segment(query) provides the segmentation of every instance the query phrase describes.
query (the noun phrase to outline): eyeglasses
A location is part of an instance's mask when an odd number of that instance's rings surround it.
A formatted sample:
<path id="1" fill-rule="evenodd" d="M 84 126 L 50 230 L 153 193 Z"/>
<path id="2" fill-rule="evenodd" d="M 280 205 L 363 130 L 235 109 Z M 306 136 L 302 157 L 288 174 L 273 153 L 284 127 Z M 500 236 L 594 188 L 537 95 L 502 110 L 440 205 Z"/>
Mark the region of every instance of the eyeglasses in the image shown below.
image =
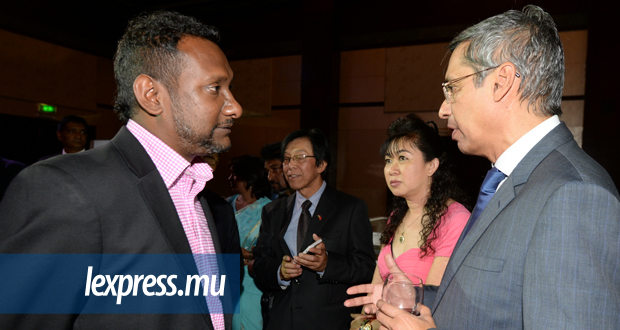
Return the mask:
<path id="1" fill-rule="evenodd" d="M 289 157 L 285 157 L 284 156 L 282 165 L 290 165 L 288 164 L 292 161 L 291 160 L 298 164 L 300 164 L 305 163 L 306 159 L 306 158 L 310 157 L 315 158 L 317 157 L 303 154 L 300 154 Z"/>
<path id="2" fill-rule="evenodd" d="M 492 67 L 485 69 L 468 75 L 457 78 L 454 79 L 444 83 L 442 83 L 443 92 L 447 103 L 451 103 L 454 101 L 453 86 L 450 86 L 453 84 L 457 82 L 486 71 L 497 68 L 498 67 Z"/>
<path id="3" fill-rule="evenodd" d="M 454 100 L 453 86 L 450 85 L 467 78 L 481 73 L 490 70 L 497 68 L 497 66 L 495 67 L 490 67 L 474 73 L 448 81 L 449 82 L 442 83 L 443 92 L 447 103 L 451 103 L 455 101 Z M 521 76 L 518 72 L 515 74 L 518 79 Z"/>

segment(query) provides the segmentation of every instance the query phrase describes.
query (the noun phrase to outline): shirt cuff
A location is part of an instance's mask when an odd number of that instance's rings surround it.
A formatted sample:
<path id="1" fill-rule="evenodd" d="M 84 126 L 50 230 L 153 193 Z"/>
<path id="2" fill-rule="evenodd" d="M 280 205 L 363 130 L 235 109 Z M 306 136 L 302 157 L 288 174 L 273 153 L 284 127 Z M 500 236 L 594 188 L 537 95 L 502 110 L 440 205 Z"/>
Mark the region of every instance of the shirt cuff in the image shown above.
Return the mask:
<path id="1" fill-rule="evenodd" d="M 290 285 L 290 279 L 289 281 L 285 281 L 280 278 L 280 273 L 281 265 L 280 265 L 277 270 L 277 274 L 276 274 L 278 282 L 283 291 L 284 290 Z"/>

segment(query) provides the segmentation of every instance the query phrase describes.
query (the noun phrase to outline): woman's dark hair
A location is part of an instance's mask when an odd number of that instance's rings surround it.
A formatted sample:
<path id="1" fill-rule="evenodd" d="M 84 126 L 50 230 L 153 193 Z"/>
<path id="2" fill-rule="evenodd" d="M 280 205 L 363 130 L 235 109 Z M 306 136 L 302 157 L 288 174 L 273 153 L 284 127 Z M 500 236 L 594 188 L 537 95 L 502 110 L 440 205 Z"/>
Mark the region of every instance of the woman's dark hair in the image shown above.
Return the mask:
<path id="1" fill-rule="evenodd" d="M 452 170 L 452 165 L 444 148 L 435 124 L 431 121 L 426 123 L 414 114 L 410 114 L 406 116 L 398 118 L 389 126 L 388 131 L 389 136 L 380 149 L 381 156 L 395 157 L 401 146 L 408 144 L 420 150 L 423 155 L 425 162 L 429 162 L 436 158 L 439 160 L 439 165 L 432 178 L 429 196 L 424 207 L 425 212 L 422 218 L 422 224 L 423 228 L 421 232 L 420 257 L 424 257 L 435 252 L 434 241 L 437 237 L 436 230 L 440 224 L 442 216 L 447 212 L 447 204 L 449 199 L 462 201 L 464 195 L 457 185 L 456 178 Z M 408 210 L 406 198 L 394 196 L 391 202 L 391 206 L 388 211 L 390 222 L 385 228 L 381 237 L 381 244 L 388 244 L 399 226 Z M 435 127 L 429 125 L 432 123 Z"/>
<path id="2" fill-rule="evenodd" d="M 269 196 L 271 192 L 271 188 L 267 178 L 267 175 L 265 171 L 263 162 L 259 157 L 247 155 L 232 158 L 231 165 L 231 170 L 238 180 L 244 181 L 246 189 L 252 188 L 252 195 L 257 199 Z"/>

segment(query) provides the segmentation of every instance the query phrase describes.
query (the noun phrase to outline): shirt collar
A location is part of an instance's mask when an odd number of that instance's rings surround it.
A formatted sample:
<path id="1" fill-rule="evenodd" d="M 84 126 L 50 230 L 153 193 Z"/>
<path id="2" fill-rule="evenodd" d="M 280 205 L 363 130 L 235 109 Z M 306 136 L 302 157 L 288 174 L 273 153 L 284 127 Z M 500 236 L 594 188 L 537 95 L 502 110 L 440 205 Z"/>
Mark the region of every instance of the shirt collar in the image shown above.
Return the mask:
<path id="1" fill-rule="evenodd" d="M 530 150 L 552 130 L 560 123 L 559 116 L 554 115 L 541 123 L 528 132 L 520 138 L 505 151 L 498 159 L 494 165 L 496 167 L 508 177 L 516 167 Z"/>
<path id="2" fill-rule="evenodd" d="M 312 204 L 311 209 L 314 210 L 318 204 L 319 201 L 326 187 L 326 183 L 324 180 L 319 190 L 309 198 L 307 199 L 310 200 Z M 304 201 L 305 203 L 306 198 L 302 196 L 299 192 L 296 192 L 295 208 L 300 209 L 303 203 Z"/>
<path id="3" fill-rule="evenodd" d="M 62 154 L 67 154 L 67 153 L 63 147 Z M 76 153 L 84 152 L 85 150 L 85 148 L 77 152 Z"/>
<path id="4" fill-rule="evenodd" d="M 199 183 L 204 185 L 208 181 L 213 178 L 212 168 L 200 157 L 195 157 L 191 163 L 171 148 L 161 140 L 133 120 L 129 119 L 127 124 L 127 128 L 136 138 L 144 148 L 156 167 L 168 189 L 174 185 L 183 174 L 186 174 L 193 178 Z"/>

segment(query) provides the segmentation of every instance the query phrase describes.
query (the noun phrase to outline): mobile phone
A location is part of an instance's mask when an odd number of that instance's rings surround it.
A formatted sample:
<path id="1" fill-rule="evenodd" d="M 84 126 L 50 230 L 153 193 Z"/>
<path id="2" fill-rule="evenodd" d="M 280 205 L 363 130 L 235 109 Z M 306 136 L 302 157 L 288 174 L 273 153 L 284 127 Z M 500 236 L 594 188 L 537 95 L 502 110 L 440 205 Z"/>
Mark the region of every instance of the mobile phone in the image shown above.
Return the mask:
<path id="1" fill-rule="evenodd" d="M 315 247 L 322 242 L 322 239 L 320 239 L 316 241 L 307 247 L 302 253 L 307 254 L 311 248 Z"/>

